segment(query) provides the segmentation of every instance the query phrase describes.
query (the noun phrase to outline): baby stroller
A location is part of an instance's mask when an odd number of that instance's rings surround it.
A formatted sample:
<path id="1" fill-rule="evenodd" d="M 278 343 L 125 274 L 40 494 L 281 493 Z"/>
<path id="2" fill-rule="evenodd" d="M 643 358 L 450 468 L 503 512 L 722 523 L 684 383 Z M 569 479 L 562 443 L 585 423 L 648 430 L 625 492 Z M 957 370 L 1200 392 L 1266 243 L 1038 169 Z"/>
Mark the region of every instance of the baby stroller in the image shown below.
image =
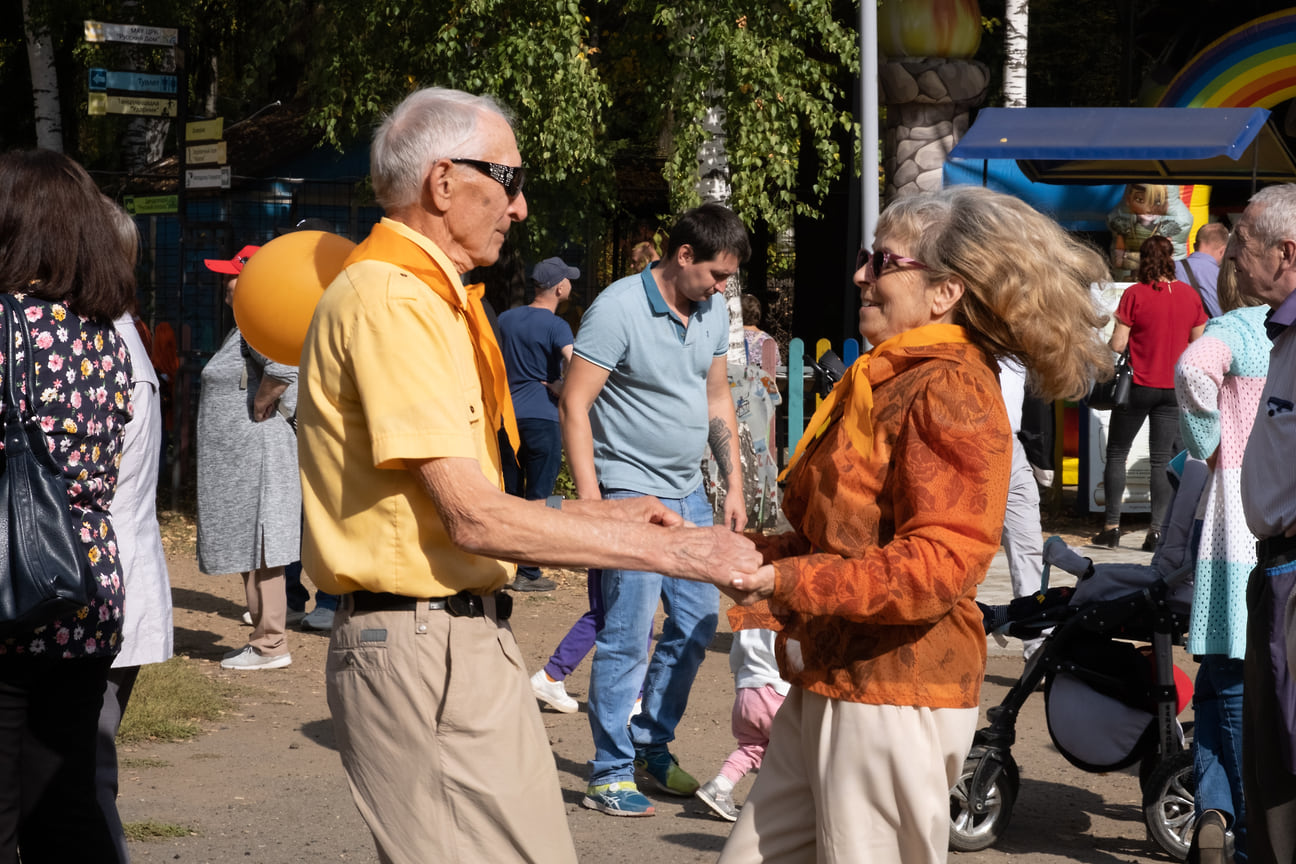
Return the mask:
<path id="1" fill-rule="evenodd" d="M 993 846 L 1006 830 L 1019 789 L 1019 769 L 1011 754 L 1018 711 L 1043 681 L 1047 724 L 1052 741 L 1068 761 L 1087 772 L 1115 771 L 1138 763 L 1145 823 L 1153 840 L 1176 859 L 1186 858 L 1192 835 L 1194 778 L 1190 734 L 1176 719 L 1191 697 L 1191 683 L 1173 664 L 1171 646 L 1182 643 L 1190 612 L 1195 555 L 1192 542 L 1194 513 L 1209 472 L 1204 462 L 1179 458 L 1182 471 L 1164 535 L 1150 565 L 1094 564 L 1054 536 L 1045 543 L 1044 591 L 1003 606 L 982 606 L 988 634 L 1044 639 L 1000 704 L 987 710 L 989 725 L 978 731 L 951 797 L 950 848 L 972 852 Z M 1075 587 L 1046 588 L 1052 566 L 1080 577 Z"/>

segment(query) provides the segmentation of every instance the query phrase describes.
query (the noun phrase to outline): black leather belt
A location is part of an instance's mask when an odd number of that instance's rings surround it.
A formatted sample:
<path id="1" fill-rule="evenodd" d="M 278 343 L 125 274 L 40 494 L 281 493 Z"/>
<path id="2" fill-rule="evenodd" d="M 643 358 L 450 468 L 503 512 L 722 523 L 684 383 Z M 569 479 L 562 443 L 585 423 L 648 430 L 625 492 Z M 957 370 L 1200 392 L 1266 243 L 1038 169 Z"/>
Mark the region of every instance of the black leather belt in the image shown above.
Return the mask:
<path id="1" fill-rule="evenodd" d="M 1296 560 L 1296 536 L 1292 537 L 1280 536 L 1257 540 L 1257 560 L 1262 563 L 1281 556 L 1286 557 L 1290 560 Z"/>
<path id="2" fill-rule="evenodd" d="M 360 591 L 349 594 L 354 612 L 401 611 L 414 611 L 418 608 L 446 612 L 453 617 L 484 617 L 486 613 L 483 595 L 462 591 L 448 597 L 432 598 L 415 598 L 391 593 Z M 513 598 L 503 590 L 494 593 L 496 619 L 503 621 L 511 617 Z"/>

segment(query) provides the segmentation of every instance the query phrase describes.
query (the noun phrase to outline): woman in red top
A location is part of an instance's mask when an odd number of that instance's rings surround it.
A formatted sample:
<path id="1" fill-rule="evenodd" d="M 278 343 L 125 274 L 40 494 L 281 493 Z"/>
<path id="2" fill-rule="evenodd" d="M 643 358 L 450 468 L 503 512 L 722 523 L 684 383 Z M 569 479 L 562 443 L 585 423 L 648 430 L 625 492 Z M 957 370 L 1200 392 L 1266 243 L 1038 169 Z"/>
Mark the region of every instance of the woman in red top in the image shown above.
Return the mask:
<path id="1" fill-rule="evenodd" d="M 1116 321 L 1109 345 L 1118 354 L 1129 348 L 1133 379 L 1128 406 L 1113 409 L 1109 425 L 1104 474 L 1105 528 L 1092 539 L 1093 544 L 1115 548 L 1119 545 L 1119 525 L 1129 451 L 1146 418 L 1151 417 L 1149 444 L 1151 463 L 1151 526 L 1142 547 L 1144 551 L 1155 551 L 1171 494 L 1165 466 L 1177 448 L 1178 410 L 1174 387 L 1175 364 L 1186 346 L 1201 335 L 1208 319 L 1197 292 L 1189 285 L 1174 278 L 1173 246 L 1170 240 L 1159 236 L 1146 239 L 1142 247 L 1137 282 L 1124 292 L 1115 314 Z"/>

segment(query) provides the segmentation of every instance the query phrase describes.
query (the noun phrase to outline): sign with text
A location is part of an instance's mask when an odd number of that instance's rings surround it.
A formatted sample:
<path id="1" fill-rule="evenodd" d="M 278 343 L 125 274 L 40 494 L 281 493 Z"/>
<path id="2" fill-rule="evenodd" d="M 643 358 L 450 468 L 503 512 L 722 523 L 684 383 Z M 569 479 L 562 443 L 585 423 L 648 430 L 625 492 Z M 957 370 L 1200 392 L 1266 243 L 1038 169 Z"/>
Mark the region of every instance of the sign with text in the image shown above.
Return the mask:
<path id="1" fill-rule="evenodd" d="M 88 114 L 94 116 L 109 114 L 118 114 L 148 116 L 163 116 L 174 117 L 177 113 L 177 101 L 172 99 L 110 95 L 99 92 L 89 92 L 88 97 Z"/>
<path id="2" fill-rule="evenodd" d="M 150 74 L 131 72 L 112 71 L 99 68 L 88 69 L 89 90 L 96 91 L 118 90 L 175 95 L 177 91 L 177 76 L 168 74 Z"/>
<path id="3" fill-rule="evenodd" d="M 124 207 L 128 214 L 133 215 L 167 214 L 178 212 L 179 206 L 178 195 L 161 195 L 157 196 L 125 196 L 123 200 Z"/>
<path id="4" fill-rule="evenodd" d="M 177 45 L 179 29 L 128 24 L 118 24 L 88 20 L 84 20 L 84 41 L 95 43 L 104 42 L 119 42 L 170 47 Z"/>
<path id="5" fill-rule="evenodd" d="M 185 138 L 186 142 L 201 141 L 212 141 L 220 139 L 223 133 L 223 118 L 215 118 L 211 119 L 189 122 L 185 123 Z"/>
<path id="6" fill-rule="evenodd" d="M 185 170 L 185 188 L 190 189 L 213 188 L 230 188 L 231 182 L 231 169 L 227 166 L 218 168 Z"/>
<path id="7" fill-rule="evenodd" d="M 187 146 L 186 151 L 186 162 L 196 165 L 208 163 L 225 164 L 227 160 L 226 142 L 220 141 L 215 143 Z"/>

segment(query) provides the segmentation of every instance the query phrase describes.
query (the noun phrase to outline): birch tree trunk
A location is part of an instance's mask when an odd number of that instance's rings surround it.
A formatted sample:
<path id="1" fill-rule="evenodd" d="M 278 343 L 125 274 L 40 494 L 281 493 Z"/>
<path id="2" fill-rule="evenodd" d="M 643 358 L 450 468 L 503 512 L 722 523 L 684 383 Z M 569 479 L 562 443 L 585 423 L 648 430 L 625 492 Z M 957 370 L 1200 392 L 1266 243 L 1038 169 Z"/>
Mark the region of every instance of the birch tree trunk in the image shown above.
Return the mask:
<path id="1" fill-rule="evenodd" d="M 710 104 L 701 121 L 706 137 L 699 149 L 697 191 L 703 203 L 715 203 L 730 206 L 731 192 L 726 145 L 725 112 L 719 103 L 721 95 L 717 89 L 707 92 Z M 741 285 L 736 274 L 727 281 L 724 293 L 730 320 L 728 362 L 734 364 L 746 364 L 741 306 Z"/>
<path id="2" fill-rule="evenodd" d="M 38 147 L 63 153 L 63 133 L 61 121 L 61 108 L 52 40 L 47 27 L 43 22 L 33 20 L 30 7 L 32 0 L 22 0 L 22 8 L 32 84 Z"/>
<path id="3" fill-rule="evenodd" d="M 1027 107 L 1027 45 L 1029 0 L 1007 0 L 1005 12 L 1005 45 L 1006 53 L 1004 71 L 1004 89 L 1005 107 Z"/>
<path id="4" fill-rule="evenodd" d="M 141 117 L 131 117 L 122 139 L 125 163 L 128 170 L 134 173 L 140 173 L 163 157 L 165 141 L 172 128 L 172 119 L 165 117 Z M 149 58 L 143 50 L 133 50 L 131 54 L 131 62 L 135 68 L 145 68 Z M 175 52 L 167 52 L 161 70 L 165 74 L 174 74 L 176 69 Z M 178 86 L 185 86 L 183 81 Z"/>

